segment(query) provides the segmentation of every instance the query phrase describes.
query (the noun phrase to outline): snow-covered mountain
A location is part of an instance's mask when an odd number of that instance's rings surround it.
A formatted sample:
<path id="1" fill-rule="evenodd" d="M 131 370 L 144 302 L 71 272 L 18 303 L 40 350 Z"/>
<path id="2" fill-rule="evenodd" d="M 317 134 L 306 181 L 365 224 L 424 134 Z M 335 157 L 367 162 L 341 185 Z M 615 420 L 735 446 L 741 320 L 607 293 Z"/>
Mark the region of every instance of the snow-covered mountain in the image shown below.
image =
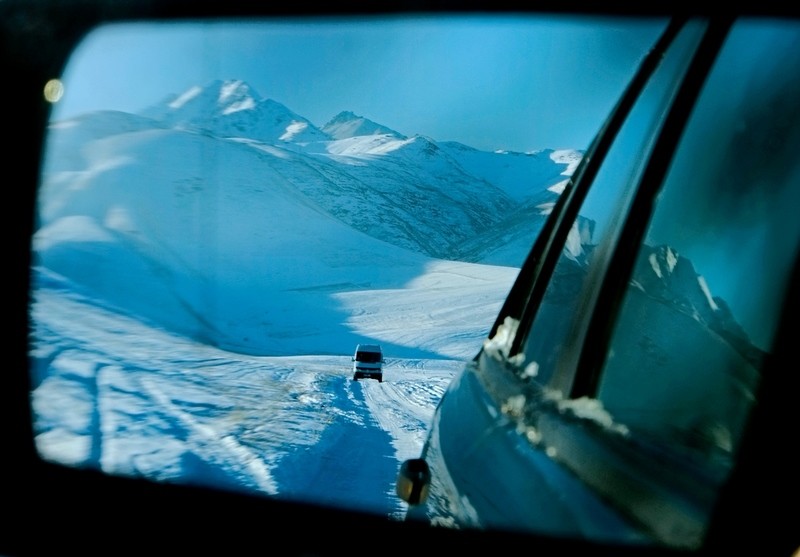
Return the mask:
<path id="1" fill-rule="evenodd" d="M 472 326 L 477 347 L 491 321 L 491 310 L 511 283 L 571 167 L 561 151 L 529 154 L 483 153 L 462 146 L 444 145 L 423 136 L 405 137 L 350 113 L 341 113 L 326 126 L 335 138 L 275 101 L 262 98 L 243 82 L 217 82 L 179 94 L 139 114 L 96 112 L 52 124 L 47 146 L 34 247 L 36 265 L 64 278 L 71 287 L 172 330 L 213 345 L 262 354 L 293 353 L 285 338 L 304 336 L 310 315 L 326 322 L 345 322 L 354 318 L 341 313 L 341 303 L 363 289 L 401 289 L 447 260 L 504 267 L 489 274 L 507 276 L 486 306 L 480 301 L 485 294 L 476 293 L 481 315 Z M 350 344 L 333 335 L 308 340 L 308 353 L 333 353 Z"/>
<path id="2" fill-rule="evenodd" d="M 357 115 L 350 111 L 343 111 L 328 122 L 322 129 L 330 137 L 334 139 L 343 139 L 351 137 L 370 135 L 389 135 L 398 139 L 407 139 L 403 135 L 389 128 L 376 123 L 366 118 Z"/>
<path id="3" fill-rule="evenodd" d="M 246 83 L 238 80 L 216 80 L 203 87 L 195 86 L 178 95 L 167 97 L 163 102 L 144 111 L 143 115 L 159 121 L 163 126 L 204 132 L 220 138 L 243 137 L 268 143 L 282 141 L 299 143 L 324 140 L 329 137 L 310 122 L 274 100 L 263 98 Z"/>
<path id="4" fill-rule="evenodd" d="M 351 227 L 377 239 L 437 258 L 519 266 L 558 194 L 552 190 L 569 177 L 581 155 L 578 151 L 544 151 L 533 153 L 482 152 L 457 143 L 440 143 L 423 136 L 408 137 L 347 110 L 338 114 L 321 129 L 278 102 L 262 97 L 243 81 L 216 81 L 169 97 L 141 113 L 137 126 L 158 130 L 171 130 L 176 141 L 185 142 L 186 154 L 174 153 L 183 173 L 208 182 L 213 178 L 224 188 L 236 172 L 219 167 L 213 176 L 202 176 L 211 164 L 225 164 L 206 147 L 203 156 L 197 156 L 198 134 L 213 140 L 214 144 L 235 143 L 250 152 L 252 172 L 261 172 L 264 184 L 285 183 L 308 202 Z M 114 143 L 114 155 L 124 156 L 132 124 L 128 122 L 115 133 L 114 126 L 126 116 L 112 113 L 93 113 L 73 122 L 74 130 L 55 130 L 51 141 L 68 152 L 91 139 L 107 144 Z M 107 135 L 86 137 L 86 128 L 107 130 Z M 156 134 L 135 141 L 158 142 Z M 190 166 L 202 160 L 202 168 Z"/>
<path id="5" fill-rule="evenodd" d="M 489 152 L 418 135 L 409 137 L 348 111 L 339 113 L 321 129 L 278 102 L 260 96 L 244 81 L 218 81 L 174 95 L 138 115 L 101 111 L 51 125 L 35 242 L 36 262 L 106 300 L 169 327 L 192 321 L 191 329 L 178 331 L 214 344 L 263 353 L 282 353 L 280 336 L 303 333 L 304 325 L 298 315 L 337 311 L 335 295 L 357 288 L 399 288 L 439 261 L 453 261 L 509 268 L 511 277 L 521 265 L 551 209 L 582 156 L 581 151 Z M 722 301 L 712 296 L 687 261 L 675 267 L 665 246 L 641 263 L 635 276 L 643 291 L 677 307 L 689 306 L 696 318 L 745 348 L 749 343 Z M 571 247 L 579 267 L 592 243 L 593 222 L 580 218 Z M 265 328 L 278 327 L 282 333 L 252 339 L 251 328 L 262 321 Z M 75 265 L 77 252 L 95 264 Z M 261 288 L 265 299 L 255 300 L 248 294 Z M 316 350 L 334 350 L 320 338 Z"/>
<path id="6" fill-rule="evenodd" d="M 697 271 L 690 260 L 682 256 L 670 246 L 663 245 L 648 247 L 640 253 L 633 275 L 633 285 L 651 298 L 694 320 L 702 326 L 713 331 L 757 368 L 761 366 L 761 360 L 764 356 L 763 352 L 753 345 L 748 335 L 732 314 L 726 302 L 718 296 L 714 296 L 704 277 Z"/>

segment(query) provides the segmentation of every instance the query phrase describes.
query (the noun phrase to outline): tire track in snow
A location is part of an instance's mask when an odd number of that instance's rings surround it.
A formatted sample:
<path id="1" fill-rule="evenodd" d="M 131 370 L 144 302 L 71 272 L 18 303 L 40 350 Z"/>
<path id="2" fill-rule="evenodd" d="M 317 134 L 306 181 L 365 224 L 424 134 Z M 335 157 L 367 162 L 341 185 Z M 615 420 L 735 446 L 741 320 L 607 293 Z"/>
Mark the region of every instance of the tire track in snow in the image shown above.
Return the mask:
<path id="1" fill-rule="evenodd" d="M 238 442 L 233 435 L 224 435 L 220 437 L 220 432 L 212 427 L 202 424 L 190 414 L 178 408 L 165 393 L 158 388 L 153 381 L 142 380 L 141 384 L 145 391 L 152 397 L 160 411 L 170 414 L 177 424 L 181 424 L 188 433 L 187 440 L 191 451 L 214 468 L 219 467 L 220 471 L 235 470 L 242 477 L 233 479 L 237 484 L 250 485 L 259 491 L 271 495 L 278 494 L 278 487 L 270 471 L 270 467 L 255 453 Z M 218 464 L 213 461 L 215 456 L 220 453 L 220 446 L 229 456 L 227 462 Z M 215 446 L 213 451 L 204 451 L 203 446 L 207 444 Z"/>

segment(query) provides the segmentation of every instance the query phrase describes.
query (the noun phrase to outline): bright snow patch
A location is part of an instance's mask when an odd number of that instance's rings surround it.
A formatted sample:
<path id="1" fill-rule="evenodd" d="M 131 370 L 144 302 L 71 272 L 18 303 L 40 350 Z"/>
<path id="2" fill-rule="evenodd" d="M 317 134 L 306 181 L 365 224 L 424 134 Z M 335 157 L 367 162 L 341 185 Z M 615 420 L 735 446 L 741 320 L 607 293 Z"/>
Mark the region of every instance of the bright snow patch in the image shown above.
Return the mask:
<path id="1" fill-rule="evenodd" d="M 485 340 L 483 346 L 485 350 L 490 356 L 495 357 L 503 356 L 504 360 L 508 358 L 511 345 L 516 333 L 520 321 L 507 316 L 502 324 L 498 328 L 496 333 L 492 338 Z"/>
<path id="2" fill-rule="evenodd" d="M 178 109 L 180 108 L 192 99 L 197 96 L 202 92 L 202 88 L 198 86 L 194 86 L 189 89 L 170 103 L 168 106 L 173 109 Z"/>
<path id="3" fill-rule="evenodd" d="M 286 132 L 278 138 L 283 141 L 289 141 L 308 127 L 307 123 L 294 121 L 288 126 L 287 125 Z"/>
<path id="4" fill-rule="evenodd" d="M 708 303 L 711 308 L 716 312 L 719 308 L 714 300 L 710 290 L 703 276 L 698 276 L 698 279 L 697 279 L 701 289 L 705 295 Z"/>

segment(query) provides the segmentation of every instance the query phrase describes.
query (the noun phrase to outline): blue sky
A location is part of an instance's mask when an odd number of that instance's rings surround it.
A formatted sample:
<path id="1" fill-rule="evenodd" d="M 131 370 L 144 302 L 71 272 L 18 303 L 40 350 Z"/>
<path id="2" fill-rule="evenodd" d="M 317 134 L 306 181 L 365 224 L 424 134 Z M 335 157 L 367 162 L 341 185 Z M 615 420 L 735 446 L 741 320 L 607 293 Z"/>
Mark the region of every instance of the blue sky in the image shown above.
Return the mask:
<path id="1" fill-rule="evenodd" d="M 57 120 L 92 110 L 109 109 L 136 112 L 196 85 L 203 85 L 215 79 L 241 79 L 248 82 L 260 95 L 277 101 L 321 127 L 342 110 L 348 110 L 408 135 L 422 134 L 440 141 L 455 140 L 480 149 L 524 151 L 586 147 L 636 67 L 663 27 L 659 21 L 559 18 L 554 16 L 489 18 L 485 15 L 434 19 L 419 17 L 343 18 L 179 23 L 173 24 L 125 23 L 99 28 L 88 36 L 71 57 L 64 71 L 65 94 L 51 116 Z"/>

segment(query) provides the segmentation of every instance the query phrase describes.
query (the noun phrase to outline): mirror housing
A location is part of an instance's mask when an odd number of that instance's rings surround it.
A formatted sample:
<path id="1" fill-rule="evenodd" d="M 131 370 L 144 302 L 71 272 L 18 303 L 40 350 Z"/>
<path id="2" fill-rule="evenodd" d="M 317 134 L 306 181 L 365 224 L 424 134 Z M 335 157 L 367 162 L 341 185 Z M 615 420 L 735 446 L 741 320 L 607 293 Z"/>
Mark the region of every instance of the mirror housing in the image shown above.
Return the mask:
<path id="1" fill-rule="evenodd" d="M 431 479 L 431 475 L 429 467 L 426 461 L 421 458 L 404 460 L 399 470 L 396 485 L 396 492 L 398 497 L 410 505 L 416 505 L 423 502 L 427 499 Z"/>

